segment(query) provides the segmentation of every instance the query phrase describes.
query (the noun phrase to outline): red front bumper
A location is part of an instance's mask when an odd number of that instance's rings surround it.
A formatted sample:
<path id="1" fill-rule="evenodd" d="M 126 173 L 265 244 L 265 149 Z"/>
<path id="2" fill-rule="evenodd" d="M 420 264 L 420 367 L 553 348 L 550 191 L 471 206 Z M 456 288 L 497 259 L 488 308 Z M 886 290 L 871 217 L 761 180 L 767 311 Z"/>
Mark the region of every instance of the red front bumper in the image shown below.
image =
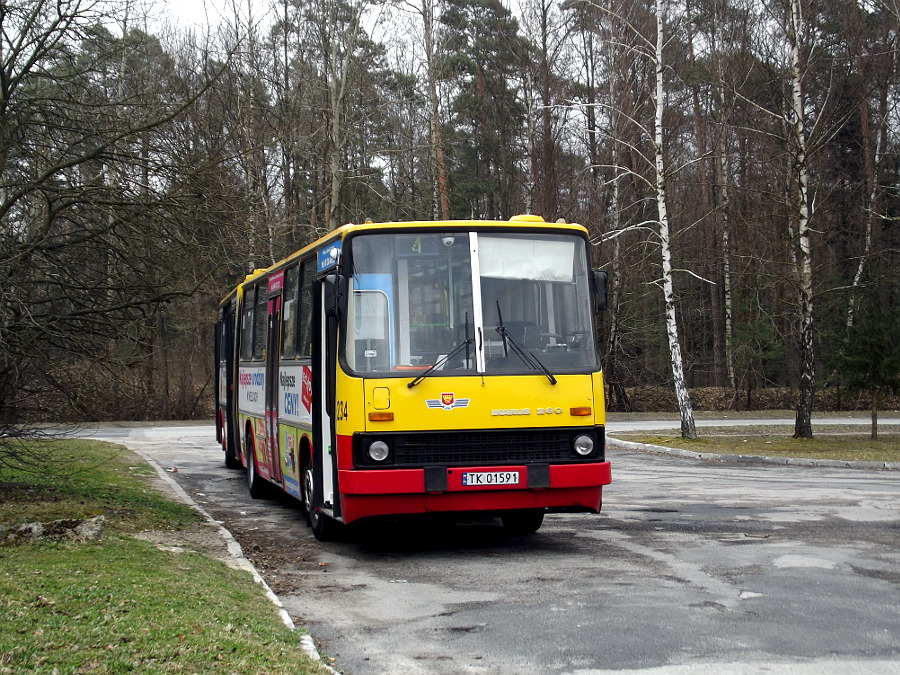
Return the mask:
<path id="1" fill-rule="evenodd" d="M 426 493 L 425 469 L 339 470 L 339 479 L 343 518 L 345 524 L 369 516 L 468 511 L 494 511 L 530 508 L 570 508 L 599 512 L 602 501 L 602 486 L 611 483 L 610 462 L 586 464 L 554 465 L 549 466 L 549 487 L 528 487 L 527 482 L 527 466 L 447 468 L 447 490 Z M 519 471 L 524 481 L 517 485 L 463 486 L 462 472 L 478 472 Z"/>

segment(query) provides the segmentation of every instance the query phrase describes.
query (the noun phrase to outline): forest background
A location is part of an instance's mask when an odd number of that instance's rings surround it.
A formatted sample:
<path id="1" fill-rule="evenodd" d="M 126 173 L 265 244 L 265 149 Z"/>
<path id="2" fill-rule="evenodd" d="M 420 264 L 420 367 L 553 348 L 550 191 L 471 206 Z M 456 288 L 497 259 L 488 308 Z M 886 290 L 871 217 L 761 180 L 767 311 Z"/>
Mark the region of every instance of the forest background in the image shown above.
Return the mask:
<path id="1" fill-rule="evenodd" d="M 36 421 L 209 418 L 212 413 L 212 330 L 218 300 L 248 271 L 271 263 L 346 221 L 507 217 L 526 212 L 583 223 L 591 233 L 594 266 L 610 271 L 610 309 L 603 318 L 602 343 L 611 410 L 679 406 L 684 417 L 692 399 L 707 407 L 797 407 L 797 434 L 805 436 L 812 407 L 849 408 L 877 405 L 876 395 L 895 393 L 900 377 L 900 229 L 898 40 L 900 1 L 890 0 L 518 0 L 285 0 L 235 9 L 210 28 L 181 28 L 160 23 L 154 8 L 127 1 L 105 4 L 87 0 L 0 0 L 0 437 L 24 434 Z M 664 401 L 639 394 L 650 386 L 673 394 Z"/>

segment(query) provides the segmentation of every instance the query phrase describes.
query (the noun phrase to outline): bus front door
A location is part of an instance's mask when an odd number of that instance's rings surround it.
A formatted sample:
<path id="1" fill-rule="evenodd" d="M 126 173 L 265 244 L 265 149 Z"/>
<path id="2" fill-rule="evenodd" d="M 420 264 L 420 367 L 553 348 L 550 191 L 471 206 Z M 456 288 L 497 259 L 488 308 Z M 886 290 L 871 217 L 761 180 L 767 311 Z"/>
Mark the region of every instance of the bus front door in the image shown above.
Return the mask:
<path id="1" fill-rule="evenodd" d="M 337 536 L 341 511 L 340 496 L 337 484 L 337 458 L 334 419 L 335 412 L 338 332 L 338 319 L 332 308 L 336 305 L 335 295 L 334 276 L 330 275 L 314 285 L 313 328 L 313 378 L 314 384 L 313 407 L 313 435 L 312 492 L 308 517 L 313 532 L 317 539 L 326 541 Z"/>

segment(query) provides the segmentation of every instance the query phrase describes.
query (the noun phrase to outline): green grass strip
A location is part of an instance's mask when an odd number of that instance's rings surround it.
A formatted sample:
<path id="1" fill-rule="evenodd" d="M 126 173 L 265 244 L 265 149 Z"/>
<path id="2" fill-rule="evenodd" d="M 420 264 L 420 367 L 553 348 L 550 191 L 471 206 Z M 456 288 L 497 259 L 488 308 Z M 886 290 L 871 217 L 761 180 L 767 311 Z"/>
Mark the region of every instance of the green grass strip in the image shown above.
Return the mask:
<path id="1" fill-rule="evenodd" d="M 298 635 L 282 624 L 275 608 L 248 575 L 200 553 L 166 551 L 129 535 L 141 531 L 187 532 L 202 525 L 200 516 L 188 506 L 166 500 L 151 486 L 152 469 L 123 447 L 89 441 L 61 441 L 25 445 L 0 457 L 0 526 L 106 515 L 106 533 L 100 541 L 50 540 L 0 546 L 0 675 L 27 673 L 221 673 L 243 675 L 322 672 L 321 667 L 303 654 Z"/>
<path id="2" fill-rule="evenodd" d="M 55 440 L 28 443 L 7 448 L 0 446 L 0 525 L 13 525 L 30 522 L 43 522 L 68 518 L 85 518 L 101 515 L 107 516 L 107 527 L 120 532 L 134 532 L 149 529 L 170 529 L 200 522 L 202 517 L 188 505 L 168 500 L 150 484 L 155 471 L 141 459 L 122 446 L 86 440 Z"/>
<path id="3" fill-rule="evenodd" d="M 196 553 L 166 553 L 147 543 L 119 535 L 100 543 L 42 543 L 3 548 L 0 574 L 0 670 L 12 673 L 129 673 L 309 673 L 299 647 L 298 636 L 279 622 L 274 608 L 247 575 Z"/>
<path id="4" fill-rule="evenodd" d="M 675 436 L 650 435 L 645 433 L 614 434 L 618 438 L 634 442 L 684 449 L 696 452 L 729 455 L 741 454 L 762 456 L 873 462 L 900 462 L 900 435 L 884 433 L 874 442 L 866 435 L 858 433 L 819 433 L 812 439 L 795 439 L 787 435 L 758 430 L 736 429 L 699 429 L 700 437 L 690 440 Z"/>

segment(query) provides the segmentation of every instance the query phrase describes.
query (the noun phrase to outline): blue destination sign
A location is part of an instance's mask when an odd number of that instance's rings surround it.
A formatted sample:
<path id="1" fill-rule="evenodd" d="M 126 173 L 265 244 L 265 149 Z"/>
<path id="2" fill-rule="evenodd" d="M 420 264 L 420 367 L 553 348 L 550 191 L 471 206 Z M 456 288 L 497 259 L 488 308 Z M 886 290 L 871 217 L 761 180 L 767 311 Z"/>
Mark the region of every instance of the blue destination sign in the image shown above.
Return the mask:
<path id="1" fill-rule="evenodd" d="M 322 272 L 335 266 L 340 258 L 342 241 L 337 241 L 323 248 L 318 251 L 318 272 Z"/>

